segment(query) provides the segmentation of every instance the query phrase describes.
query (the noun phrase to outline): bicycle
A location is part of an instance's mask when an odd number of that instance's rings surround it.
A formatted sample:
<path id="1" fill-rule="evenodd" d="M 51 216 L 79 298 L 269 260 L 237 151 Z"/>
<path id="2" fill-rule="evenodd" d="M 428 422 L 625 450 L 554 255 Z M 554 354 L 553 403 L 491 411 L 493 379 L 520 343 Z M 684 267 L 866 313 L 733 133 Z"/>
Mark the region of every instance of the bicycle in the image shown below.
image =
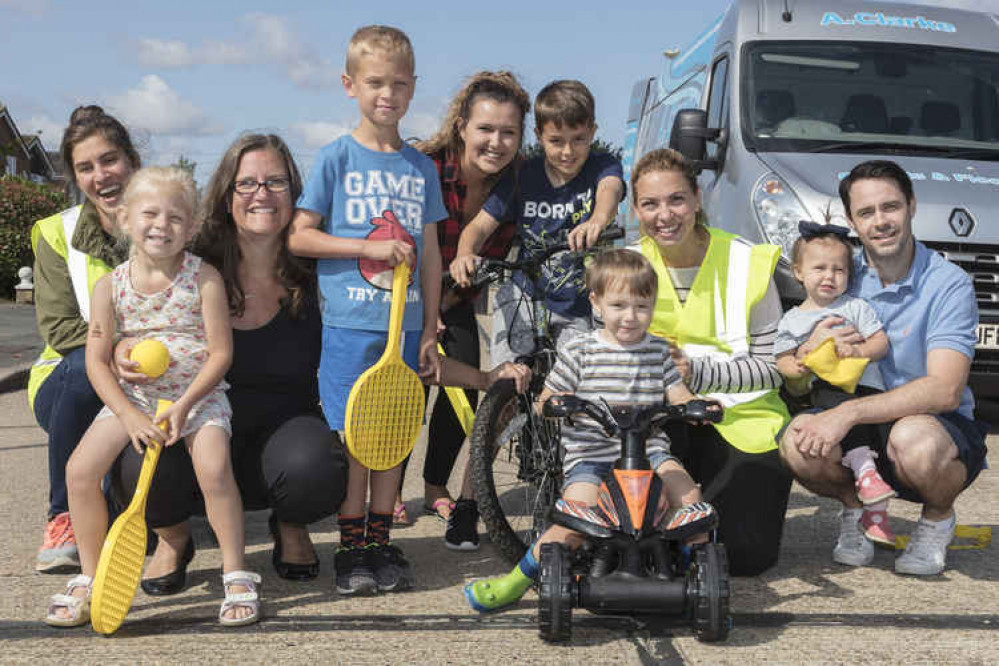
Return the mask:
<path id="1" fill-rule="evenodd" d="M 518 395 L 511 380 L 497 382 L 486 392 L 477 409 L 470 441 L 472 481 L 481 517 L 491 539 L 506 560 L 515 564 L 546 526 L 547 512 L 559 496 L 562 483 L 562 460 L 558 421 L 538 416 L 533 406 L 557 357 L 554 340 L 549 332 L 548 311 L 544 303 L 542 284 L 542 267 L 554 255 L 570 250 L 566 242 L 549 247 L 531 259 L 514 261 L 482 260 L 470 282 L 476 288 L 503 280 L 507 273 L 520 272 L 531 282 L 532 290 L 530 314 L 534 343 L 534 351 L 515 359 L 531 368 L 532 379 L 526 392 Z M 624 230 L 613 226 L 601 233 L 596 244 L 623 238 Z"/>
<path id="2" fill-rule="evenodd" d="M 662 481 L 651 468 L 645 444 L 653 429 L 669 421 L 719 422 L 723 416 L 719 404 L 697 399 L 681 405 L 617 406 L 602 405 L 570 394 L 550 397 L 542 409 L 545 416 L 566 419 L 583 412 L 601 426 L 608 437 L 620 436 L 622 454 L 603 481 L 596 506 L 559 498 L 550 512 L 551 522 L 584 535 L 584 544 L 572 554 L 562 543 L 542 543 L 539 561 L 539 634 L 547 642 L 567 641 L 570 637 L 572 608 L 579 607 L 598 613 L 652 613 L 660 615 L 683 615 L 690 619 L 699 641 L 724 641 L 730 628 L 727 558 L 723 546 L 715 541 L 691 546 L 691 565 L 685 566 L 682 540 L 716 529 L 719 517 L 711 505 L 703 501 L 670 510 L 659 509 L 659 500 L 665 491 Z"/>

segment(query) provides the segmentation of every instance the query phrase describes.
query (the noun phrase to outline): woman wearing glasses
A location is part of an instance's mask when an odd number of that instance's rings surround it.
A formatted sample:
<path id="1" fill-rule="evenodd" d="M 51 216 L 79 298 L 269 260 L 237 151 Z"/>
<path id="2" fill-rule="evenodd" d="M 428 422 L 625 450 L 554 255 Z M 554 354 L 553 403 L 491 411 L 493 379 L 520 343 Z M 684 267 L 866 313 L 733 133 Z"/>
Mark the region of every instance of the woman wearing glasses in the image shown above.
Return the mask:
<path id="1" fill-rule="evenodd" d="M 301 192 L 301 178 L 288 149 L 279 136 L 248 134 L 236 140 L 228 149 L 207 186 L 203 201 L 205 223 L 193 249 L 221 272 L 226 285 L 232 315 L 234 360 L 225 380 L 232 386 L 227 393 L 233 409 L 232 462 L 246 510 L 272 509 L 269 525 L 275 544 L 272 560 L 278 575 L 289 580 L 306 580 L 318 576 L 319 562 L 309 536 L 308 525 L 332 514 L 342 501 L 346 486 L 346 457 L 330 433 L 319 407 L 316 374 L 319 361 L 321 324 L 312 268 L 287 252 L 286 237 L 295 201 Z M 147 520 L 161 538 L 141 585 L 149 595 L 175 594 L 184 588 L 187 565 L 195 553 L 186 520 L 197 508 L 196 486 L 190 461 L 181 446 L 164 450 L 147 508 Z M 137 478 L 142 459 L 130 449 L 123 454 L 121 494 L 126 501 Z M 126 358 L 130 343 L 119 345 L 119 366 L 126 381 L 143 380 Z"/>

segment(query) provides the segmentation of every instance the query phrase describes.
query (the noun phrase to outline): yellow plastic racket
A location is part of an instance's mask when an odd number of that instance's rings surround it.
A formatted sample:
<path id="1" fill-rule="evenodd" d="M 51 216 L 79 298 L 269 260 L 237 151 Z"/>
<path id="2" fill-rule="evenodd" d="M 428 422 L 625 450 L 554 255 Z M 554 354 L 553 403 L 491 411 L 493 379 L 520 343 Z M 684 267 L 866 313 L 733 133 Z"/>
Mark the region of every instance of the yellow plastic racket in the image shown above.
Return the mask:
<path id="1" fill-rule="evenodd" d="M 348 450 L 364 466 L 373 470 L 388 470 L 401 463 L 413 448 L 420 432 L 424 411 L 424 387 L 417 374 L 402 361 L 400 343 L 403 314 L 410 271 L 405 262 L 395 266 L 387 344 L 382 357 L 360 376 L 352 388 L 347 402 L 345 420 L 345 433 Z"/>
<path id="2" fill-rule="evenodd" d="M 445 391 L 466 435 L 470 434 L 472 428 L 474 417 L 474 413 L 471 407 L 464 390 L 456 387 L 448 386 L 443 386 Z M 444 349 L 442 345 L 438 342 L 438 351 L 441 357 L 446 357 Z"/>
<path id="3" fill-rule="evenodd" d="M 108 533 L 102 550 L 92 589 L 91 612 L 91 622 L 94 629 L 101 634 L 112 634 L 119 628 L 128 613 L 139 583 L 146 552 L 147 534 L 145 510 L 149 490 L 163 445 L 155 442 L 147 445 L 139 477 L 133 497 L 128 507 L 115 521 Z M 174 403 L 167 400 L 158 400 L 156 410 L 157 417 Z"/>

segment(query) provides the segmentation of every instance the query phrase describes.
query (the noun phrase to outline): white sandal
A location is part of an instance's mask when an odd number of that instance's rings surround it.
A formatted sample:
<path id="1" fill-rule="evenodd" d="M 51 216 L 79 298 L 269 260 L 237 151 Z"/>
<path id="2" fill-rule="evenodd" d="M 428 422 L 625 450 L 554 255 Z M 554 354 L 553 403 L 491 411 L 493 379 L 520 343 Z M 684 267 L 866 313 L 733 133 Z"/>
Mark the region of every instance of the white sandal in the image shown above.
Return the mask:
<path id="1" fill-rule="evenodd" d="M 224 626 L 243 626 L 257 622 L 260 618 L 260 600 L 258 589 L 261 583 L 260 575 L 252 572 L 244 571 L 235 571 L 223 575 L 223 584 L 225 592 L 225 599 L 222 604 L 219 613 L 219 623 Z M 239 607 L 245 607 L 251 609 L 251 614 L 245 617 L 235 618 L 228 618 L 224 615 L 232 609 Z M 247 588 L 247 592 L 230 592 L 230 586 L 241 585 Z"/>
<path id="2" fill-rule="evenodd" d="M 81 574 L 76 576 L 69 581 L 63 593 L 52 595 L 44 621 L 47 625 L 58 627 L 76 627 L 86 624 L 90 618 L 90 600 L 93 578 Z M 86 588 L 86 595 L 82 597 L 75 596 L 71 593 L 78 588 Z M 60 610 L 68 610 L 70 614 L 67 618 L 56 614 Z"/>

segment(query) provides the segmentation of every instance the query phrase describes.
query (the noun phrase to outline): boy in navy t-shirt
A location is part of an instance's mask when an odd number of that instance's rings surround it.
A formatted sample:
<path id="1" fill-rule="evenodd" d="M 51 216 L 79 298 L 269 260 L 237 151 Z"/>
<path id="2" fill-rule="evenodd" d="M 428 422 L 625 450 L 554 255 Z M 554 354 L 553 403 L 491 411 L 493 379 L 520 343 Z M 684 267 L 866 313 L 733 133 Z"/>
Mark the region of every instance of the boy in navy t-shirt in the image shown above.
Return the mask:
<path id="1" fill-rule="evenodd" d="M 292 253 L 318 259 L 319 286 L 323 297 L 323 338 L 319 377 L 320 399 L 331 430 L 343 430 L 346 402 L 355 380 L 380 357 L 386 346 L 394 266 L 404 261 L 413 268 L 414 278 L 408 288 L 403 323 L 403 356 L 408 365 L 426 375 L 437 375 L 436 329 L 441 270 L 435 223 L 447 217 L 433 161 L 401 141 L 397 125 L 407 110 L 415 85 L 413 50 L 409 40 L 400 30 L 383 26 L 359 28 L 349 43 L 343 85 L 348 95 L 358 101 L 362 117 L 359 127 L 321 150 L 296 209 L 288 242 Z M 370 503 L 367 507 L 369 471 L 351 456 L 348 490 L 339 515 L 341 543 L 335 555 L 336 587 L 341 594 L 365 594 L 406 589 L 412 585 L 409 566 L 399 549 L 388 541 L 401 468 L 370 472 Z"/>
<path id="2" fill-rule="evenodd" d="M 613 221 L 624 191 L 621 163 L 609 153 L 591 154 L 590 148 L 596 129 L 593 97 L 585 85 L 577 81 L 565 80 L 550 83 L 538 95 L 535 102 L 536 135 L 545 155 L 526 161 L 516 175 L 509 174 L 496 185 L 480 212 L 461 233 L 456 258 L 450 266 L 451 275 L 462 285 L 467 284 L 478 259 L 476 252 L 502 221 L 515 214 L 521 259 L 534 257 L 552 245 L 567 241 L 574 252 L 591 247 L 603 229 Z M 572 334 L 591 330 L 591 307 L 585 286 L 582 256 L 570 252 L 554 256 L 543 268 L 544 299 L 550 314 L 550 325 L 561 342 Z M 508 284 L 501 287 L 497 294 L 491 358 L 495 364 L 532 351 L 533 337 L 525 301 L 518 292 L 522 290 L 530 297 L 532 285 L 520 274 L 515 279 L 518 289 Z"/>

